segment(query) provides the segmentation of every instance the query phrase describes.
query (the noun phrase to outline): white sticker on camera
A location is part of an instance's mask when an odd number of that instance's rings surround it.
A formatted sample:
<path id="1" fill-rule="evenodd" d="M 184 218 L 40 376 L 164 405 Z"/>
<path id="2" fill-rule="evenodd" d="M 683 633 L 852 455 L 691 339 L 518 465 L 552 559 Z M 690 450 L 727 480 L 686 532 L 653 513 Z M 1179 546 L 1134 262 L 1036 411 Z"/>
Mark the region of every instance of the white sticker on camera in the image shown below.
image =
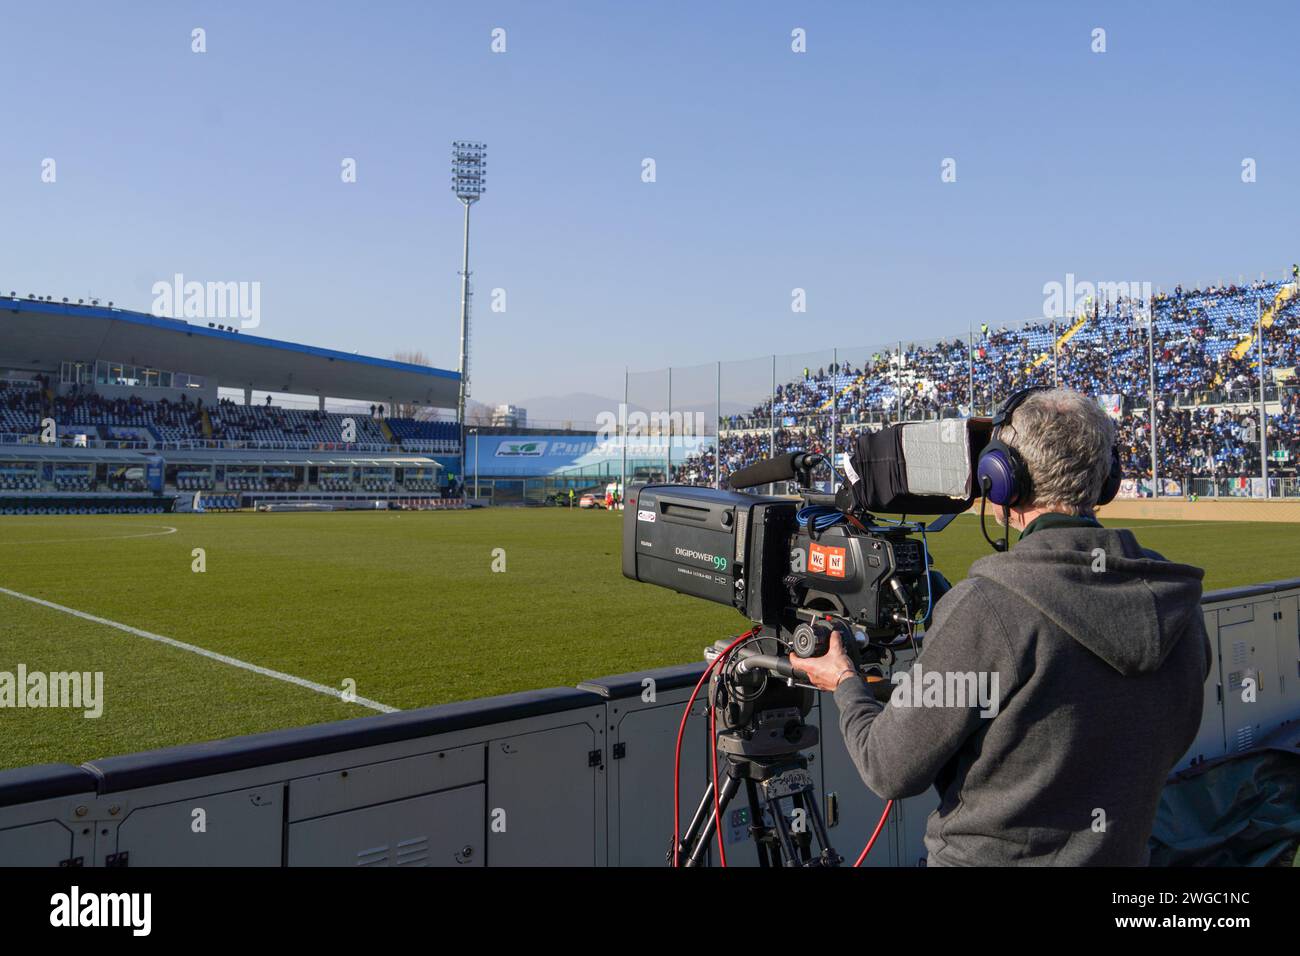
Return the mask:
<path id="1" fill-rule="evenodd" d="M 653 523 L 656 519 L 656 512 L 649 510 L 638 510 L 637 517 L 639 522 L 641 521 Z"/>
<path id="2" fill-rule="evenodd" d="M 844 452 L 839 455 L 841 468 L 840 469 L 847 479 L 850 485 L 857 485 L 861 478 L 851 463 L 851 456 L 849 452 Z"/>

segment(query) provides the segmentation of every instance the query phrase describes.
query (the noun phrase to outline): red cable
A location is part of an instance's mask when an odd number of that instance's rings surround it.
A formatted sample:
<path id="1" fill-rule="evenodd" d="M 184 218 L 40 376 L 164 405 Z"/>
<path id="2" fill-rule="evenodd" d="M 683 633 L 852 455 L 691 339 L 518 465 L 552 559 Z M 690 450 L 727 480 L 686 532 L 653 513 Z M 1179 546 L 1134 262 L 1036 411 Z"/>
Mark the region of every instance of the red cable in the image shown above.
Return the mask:
<path id="1" fill-rule="evenodd" d="M 711 745 L 711 760 L 715 819 L 715 828 L 717 837 L 721 867 L 725 869 L 727 865 L 722 830 L 718 784 L 716 732 L 716 702 L 710 700 L 709 719 L 709 729 Z"/>
<path id="2" fill-rule="evenodd" d="M 714 669 L 719 666 L 736 646 L 757 632 L 756 628 L 739 636 L 730 644 L 708 665 L 695 686 L 683 712 L 676 741 L 674 771 L 674 818 L 673 867 L 679 867 L 680 817 L 680 761 L 682 740 L 691 708 L 701 688 Z M 709 727 L 711 747 L 711 763 L 715 817 L 721 866 L 727 867 L 720 814 L 720 800 L 718 790 L 715 711 L 714 702 L 709 699 Z M 887 802 L 876 826 L 861 854 L 852 866 L 859 868 L 870 852 L 883 829 L 894 804 L 892 799 Z"/>
<path id="3" fill-rule="evenodd" d="M 701 688 L 719 662 L 724 659 L 737 645 L 757 632 L 757 627 L 737 637 L 705 670 L 696 685 L 687 703 L 682 716 L 676 741 L 674 772 L 674 791 L 673 795 L 674 811 L 673 867 L 679 866 L 678 851 L 680 836 L 680 784 L 679 780 L 680 768 L 681 747 L 685 729 L 691 708 Z"/>
<path id="4" fill-rule="evenodd" d="M 854 869 L 860 867 L 872 848 L 882 829 L 891 811 L 895 801 L 891 798 L 886 804 L 878 823 L 874 831 L 861 854 L 857 860 L 853 865 Z"/>

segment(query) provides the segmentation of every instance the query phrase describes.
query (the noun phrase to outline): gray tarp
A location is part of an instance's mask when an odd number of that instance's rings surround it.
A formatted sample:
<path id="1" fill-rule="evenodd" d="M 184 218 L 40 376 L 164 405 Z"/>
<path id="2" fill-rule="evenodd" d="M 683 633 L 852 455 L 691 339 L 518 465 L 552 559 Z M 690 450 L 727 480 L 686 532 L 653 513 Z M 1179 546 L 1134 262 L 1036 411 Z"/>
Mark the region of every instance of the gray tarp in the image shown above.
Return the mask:
<path id="1" fill-rule="evenodd" d="M 1292 725 L 1270 739 L 1269 746 L 1208 762 L 1174 777 L 1163 791 L 1150 843 L 1152 866 L 1233 866 L 1300 865 L 1297 849 L 1300 844 L 1300 726 Z"/>

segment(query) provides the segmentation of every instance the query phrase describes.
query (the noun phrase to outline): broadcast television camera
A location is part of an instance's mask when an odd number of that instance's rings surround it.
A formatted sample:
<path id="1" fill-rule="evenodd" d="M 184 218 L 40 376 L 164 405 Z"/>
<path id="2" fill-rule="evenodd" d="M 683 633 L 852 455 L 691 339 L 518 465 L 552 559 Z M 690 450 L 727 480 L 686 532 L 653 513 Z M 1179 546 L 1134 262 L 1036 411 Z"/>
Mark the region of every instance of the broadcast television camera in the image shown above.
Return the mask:
<path id="1" fill-rule="evenodd" d="M 842 860 L 831 846 L 803 751 L 818 743 L 818 730 L 805 721 L 816 697 L 797 661 L 824 654 L 837 635 L 858 672 L 880 689 L 895 657 L 894 645 L 907 644 L 918 654 L 917 629 L 924 626 L 948 582 L 931 569 L 926 533 L 939 530 L 973 503 L 976 453 L 987 433 L 968 420 L 892 427 L 858 435 L 844 466 L 846 482 L 834 495 L 814 490 L 813 473 L 832 464 L 821 454 L 797 452 L 760 462 L 730 476 L 731 491 L 669 484 L 633 485 L 625 502 L 622 554 L 624 576 L 737 608 L 753 625 L 749 631 L 706 648 L 708 698 L 715 773 L 684 833 L 676 824 L 668 857 L 674 865 L 701 866 L 717 833 L 719 857 L 726 862 L 719 822 L 733 797 L 746 788 L 750 834 L 758 848 L 760 865 L 837 866 Z M 741 489 L 794 481 L 796 496 L 749 494 Z M 933 522 L 876 519 L 875 513 L 941 515 Z M 812 823 L 803 829 L 792 825 L 795 814 L 804 813 Z M 716 772 L 718 754 L 725 755 L 725 779 Z M 678 754 L 690 707 L 688 703 L 678 734 Z"/>
<path id="2" fill-rule="evenodd" d="M 623 570 L 626 577 L 731 606 L 799 657 L 823 654 L 832 628 L 852 636 L 850 654 L 889 645 L 924 625 L 947 583 L 931 569 L 926 534 L 939 530 L 975 501 L 974 462 L 987 433 L 978 422 L 952 420 L 897 426 L 859 435 L 845 465 L 846 481 L 835 495 L 812 491 L 814 471 L 831 464 L 819 454 L 791 453 L 737 471 L 729 481 L 734 490 L 792 480 L 798 487 L 796 498 L 668 484 L 632 486 L 624 511 Z M 875 513 L 942 515 L 933 522 L 876 519 Z"/>

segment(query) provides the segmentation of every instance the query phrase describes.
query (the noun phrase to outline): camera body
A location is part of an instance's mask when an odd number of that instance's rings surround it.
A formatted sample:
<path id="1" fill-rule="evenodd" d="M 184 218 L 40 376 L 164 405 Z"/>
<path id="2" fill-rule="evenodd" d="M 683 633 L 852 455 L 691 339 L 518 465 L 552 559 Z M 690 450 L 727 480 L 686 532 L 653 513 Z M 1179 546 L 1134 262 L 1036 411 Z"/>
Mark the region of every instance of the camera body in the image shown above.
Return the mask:
<path id="1" fill-rule="evenodd" d="M 808 501 L 689 486 L 648 484 L 631 487 L 625 507 L 622 559 L 624 576 L 737 608 L 750 622 L 772 629 L 801 656 L 812 656 L 825 650 L 800 630 L 819 620 L 840 620 L 872 642 L 889 643 L 899 636 L 905 619 L 928 603 L 927 557 L 911 526 L 876 525 L 870 515 L 859 517 L 821 508 L 836 520 L 820 529 L 816 520 L 799 520 Z"/>
<path id="2" fill-rule="evenodd" d="M 790 541 L 790 570 L 785 581 L 794 606 L 822 612 L 860 627 L 870 637 L 890 641 L 898 634 L 899 614 L 906 614 L 908 609 L 925 605 L 925 587 L 923 578 L 926 567 L 923 544 L 903 530 L 870 525 L 859 527 L 845 521 L 819 532 L 801 527 Z"/>
<path id="3" fill-rule="evenodd" d="M 786 601 L 786 589 L 783 582 L 789 568 L 789 544 L 796 531 L 797 500 L 690 486 L 645 484 L 630 487 L 623 514 L 622 567 L 626 577 L 735 607 L 753 623 L 779 626 Z"/>

